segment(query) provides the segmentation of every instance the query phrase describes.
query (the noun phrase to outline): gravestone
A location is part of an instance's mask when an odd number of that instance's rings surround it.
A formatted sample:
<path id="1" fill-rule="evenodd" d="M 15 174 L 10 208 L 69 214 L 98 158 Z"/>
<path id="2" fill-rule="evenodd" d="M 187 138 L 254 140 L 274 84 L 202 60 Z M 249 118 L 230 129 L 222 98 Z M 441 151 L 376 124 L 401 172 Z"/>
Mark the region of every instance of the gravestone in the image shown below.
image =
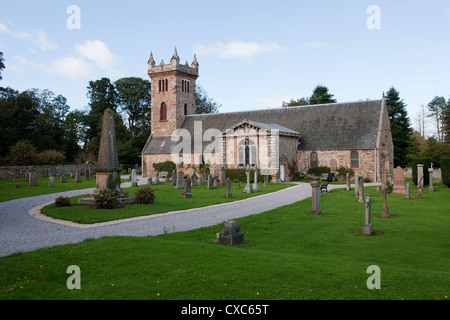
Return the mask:
<path id="1" fill-rule="evenodd" d="M 354 194 L 355 196 L 359 196 L 359 177 L 357 173 L 356 172 L 354 176 L 355 178 L 355 190 Z"/>
<path id="2" fill-rule="evenodd" d="M 22 184 L 15 184 L 15 188 L 22 188 Z"/>
<path id="3" fill-rule="evenodd" d="M 60 183 L 66 183 L 67 182 L 65 172 L 62 176 L 61 174 L 60 181 Z"/>
<path id="4" fill-rule="evenodd" d="M 264 185 L 268 185 L 269 183 L 269 175 L 265 174 L 267 175 L 264 175 Z"/>
<path id="5" fill-rule="evenodd" d="M 159 179 L 159 171 L 156 171 L 155 181 L 154 185 L 155 184 L 157 185 L 161 183 Z"/>
<path id="6" fill-rule="evenodd" d="M 432 192 L 434 191 L 433 178 L 433 170 L 434 172 L 433 168 L 429 168 L 428 170 L 429 174 L 429 191 Z"/>
<path id="7" fill-rule="evenodd" d="M 373 233 L 373 227 L 371 221 L 371 197 L 370 195 L 366 195 L 365 202 L 365 223 L 363 224 L 362 231 L 363 234 L 370 235 Z"/>
<path id="8" fill-rule="evenodd" d="M 77 183 L 81 183 L 82 182 L 81 179 L 81 174 L 79 169 L 78 168 L 75 172 L 75 181 L 73 182 Z"/>
<path id="9" fill-rule="evenodd" d="M 210 174 L 210 170 L 208 166 L 205 170 L 205 175 L 207 178 Z"/>
<path id="10" fill-rule="evenodd" d="M 403 170 L 399 165 L 394 171 L 394 184 L 393 186 L 392 193 L 399 194 L 406 194 L 406 189 L 404 183 L 404 174 Z"/>
<path id="11" fill-rule="evenodd" d="M 226 189 L 227 187 L 225 198 L 230 198 L 232 197 L 231 188 L 231 180 L 232 179 L 228 178 L 226 180 Z"/>
<path id="12" fill-rule="evenodd" d="M 150 176 L 147 180 L 147 184 L 150 185 L 152 185 L 152 179 Z"/>
<path id="13" fill-rule="evenodd" d="M 209 189 L 213 189 L 213 179 L 212 175 L 209 174 L 208 176 L 207 187 Z"/>
<path id="14" fill-rule="evenodd" d="M 177 172 L 175 168 L 172 173 L 172 185 L 174 188 L 177 184 Z"/>
<path id="15" fill-rule="evenodd" d="M 250 183 L 250 169 L 249 165 L 247 165 L 247 169 L 245 169 L 246 171 L 247 183 L 243 190 L 244 193 L 252 193 L 253 191 L 252 187 Z"/>
<path id="16" fill-rule="evenodd" d="M 196 174 L 196 171 L 194 170 L 192 175 L 192 179 L 191 180 L 192 186 L 196 186 L 197 185 L 198 177 Z"/>
<path id="17" fill-rule="evenodd" d="M 258 170 L 257 166 L 255 166 L 254 175 L 253 191 L 258 192 L 256 191 L 260 191 L 258 179 Z"/>
<path id="18" fill-rule="evenodd" d="M 118 206 L 136 203 L 136 197 L 129 197 L 128 193 L 124 192 L 120 187 L 121 181 L 120 172 L 121 174 L 121 166 L 119 161 L 114 121 L 114 112 L 110 109 L 105 109 L 102 121 L 102 127 L 98 157 L 96 168 L 96 187 L 93 193 L 89 195 L 89 198 L 82 198 L 78 200 L 78 204 L 82 205 L 95 206 L 95 195 L 97 194 L 103 189 L 107 188 L 113 191 L 117 196 L 115 205 Z"/>
<path id="19" fill-rule="evenodd" d="M 347 171 L 346 176 L 346 185 L 347 191 L 350 191 L 351 189 L 350 175 Z"/>
<path id="20" fill-rule="evenodd" d="M 424 174 L 423 170 L 424 166 L 423 164 L 418 164 L 417 167 L 417 174 L 418 188 L 423 188 L 424 184 Z"/>
<path id="21" fill-rule="evenodd" d="M 410 189 L 410 185 L 411 184 L 407 183 L 406 188 L 406 195 L 405 199 L 408 200 L 412 199 L 411 198 Z"/>
<path id="22" fill-rule="evenodd" d="M 244 235 L 241 231 L 239 226 L 236 221 L 227 221 L 226 223 L 225 221 L 225 226 L 220 233 L 217 233 L 216 236 L 217 238 L 216 243 L 220 244 L 237 245 L 244 243 Z"/>
<path id="23" fill-rule="evenodd" d="M 133 169 L 131 175 L 132 185 L 133 187 L 137 187 L 138 185 L 137 178 L 136 169 Z"/>
<path id="24" fill-rule="evenodd" d="M 221 184 L 222 186 L 226 186 L 226 174 L 225 167 L 222 166 L 221 171 Z"/>
<path id="25" fill-rule="evenodd" d="M 385 217 L 389 218 L 390 216 L 390 214 L 387 205 L 387 190 L 388 190 L 387 186 L 383 185 L 383 206 L 382 211 L 380 215 L 380 217 Z"/>
<path id="26" fill-rule="evenodd" d="M 312 188 L 312 209 L 310 212 L 310 214 L 314 215 L 318 215 L 322 214 L 320 207 L 320 189 L 321 183 L 317 181 L 312 181 L 310 184 Z"/>
<path id="27" fill-rule="evenodd" d="M 85 180 L 88 181 L 90 180 L 90 172 L 89 167 L 86 167 L 85 172 Z"/>
<path id="28" fill-rule="evenodd" d="M 199 180 L 199 184 L 202 185 L 206 184 L 205 183 L 205 180 L 203 176 L 200 176 Z"/>
<path id="29" fill-rule="evenodd" d="M 49 176 L 49 187 L 55 187 L 55 179 L 52 175 L 50 178 Z"/>
<path id="30" fill-rule="evenodd" d="M 359 180 L 358 186 L 359 184 L 359 197 L 358 202 L 360 203 L 364 203 L 364 181 L 363 176 L 361 176 L 357 179 Z"/>
<path id="31" fill-rule="evenodd" d="M 37 186 L 38 184 L 36 178 L 36 172 L 34 171 L 30 171 L 28 177 L 29 175 L 29 186 Z"/>
<path id="32" fill-rule="evenodd" d="M 218 178 L 215 176 L 213 176 L 212 179 L 212 185 L 214 189 L 218 187 L 218 181 L 217 183 Z"/>
<path id="33" fill-rule="evenodd" d="M 191 179 L 189 178 L 187 178 L 185 182 L 184 191 L 182 194 L 182 197 L 185 198 L 191 198 Z"/>
<path id="34" fill-rule="evenodd" d="M 184 177 L 184 172 L 180 170 L 179 172 L 178 170 L 176 182 L 176 187 L 174 188 L 179 189 L 183 189 Z"/>

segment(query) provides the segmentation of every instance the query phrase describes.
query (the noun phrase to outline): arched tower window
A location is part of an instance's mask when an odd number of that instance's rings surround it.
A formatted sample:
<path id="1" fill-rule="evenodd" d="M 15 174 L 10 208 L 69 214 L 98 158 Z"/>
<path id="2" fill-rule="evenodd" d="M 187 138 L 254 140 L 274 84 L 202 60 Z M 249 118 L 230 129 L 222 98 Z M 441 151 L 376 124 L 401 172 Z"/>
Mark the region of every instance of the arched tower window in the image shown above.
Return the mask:
<path id="1" fill-rule="evenodd" d="M 185 102 L 184 107 L 184 115 L 187 115 L 187 105 Z"/>
<path id="2" fill-rule="evenodd" d="M 318 165 L 318 160 L 317 153 L 315 152 L 311 152 L 310 157 L 310 168 L 316 168 Z"/>
<path id="3" fill-rule="evenodd" d="M 167 108 L 165 102 L 163 102 L 161 103 L 160 112 L 160 121 L 166 121 L 167 119 Z"/>
<path id="4" fill-rule="evenodd" d="M 351 168 L 359 168 L 359 153 L 356 151 L 352 151 L 351 154 L 350 158 L 351 162 Z"/>

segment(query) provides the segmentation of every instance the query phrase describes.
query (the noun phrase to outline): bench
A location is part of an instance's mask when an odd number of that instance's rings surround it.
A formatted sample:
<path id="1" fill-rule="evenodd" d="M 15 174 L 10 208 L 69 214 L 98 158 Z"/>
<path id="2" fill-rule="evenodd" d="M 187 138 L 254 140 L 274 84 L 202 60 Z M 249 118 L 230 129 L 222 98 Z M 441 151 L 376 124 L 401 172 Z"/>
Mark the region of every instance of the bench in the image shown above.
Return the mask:
<path id="1" fill-rule="evenodd" d="M 324 173 L 323 175 L 322 173 L 320 180 L 322 181 L 323 180 L 327 181 L 328 177 L 328 173 Z"/>
<path id="2" fill-rule="evenodd" d="M 328 189 L 326 188 L 328 188 L 328 184 L 321 184 L 320 188 L 320 192 L 323 193 L 325 192 L 328 193 Z"/>

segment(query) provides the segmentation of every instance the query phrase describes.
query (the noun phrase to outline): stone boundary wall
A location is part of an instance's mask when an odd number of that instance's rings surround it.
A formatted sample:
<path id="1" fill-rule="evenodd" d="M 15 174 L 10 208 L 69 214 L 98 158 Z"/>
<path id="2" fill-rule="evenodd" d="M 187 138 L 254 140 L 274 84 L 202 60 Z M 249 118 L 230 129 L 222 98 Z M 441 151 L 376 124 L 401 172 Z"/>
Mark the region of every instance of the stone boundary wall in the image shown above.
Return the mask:
<path id="1" fill-rule="evenodd" d="M 79 165 L 55 165 L 33 166 L 8 166 L 0 167 L 0 179 L 11 179 L 15 177 L 17 178 L 21 177 L 24 178 L 27 172 L 32 171 L 32 170 L 36 172 L 36 176 L 40 177 L 59 176 L 65 173 L 66 174 L 74 173 L 77 169 L 81 170 L 81 174 L 84 174 L 86 168 L 86 164 L 81 164 Z M 95 165 L 93 165 L 93 169 L 95 173 Z"/>
<path id="2" fill-rule="evenodd" d="M 441 168 L 434 168 L 433 175 L 433 181 L 441 183 L 442 181 Z M 408 167 L 403 169 L 404 173 L 404 178 L 412 178 L 412 168 L 410 167 Z"/>

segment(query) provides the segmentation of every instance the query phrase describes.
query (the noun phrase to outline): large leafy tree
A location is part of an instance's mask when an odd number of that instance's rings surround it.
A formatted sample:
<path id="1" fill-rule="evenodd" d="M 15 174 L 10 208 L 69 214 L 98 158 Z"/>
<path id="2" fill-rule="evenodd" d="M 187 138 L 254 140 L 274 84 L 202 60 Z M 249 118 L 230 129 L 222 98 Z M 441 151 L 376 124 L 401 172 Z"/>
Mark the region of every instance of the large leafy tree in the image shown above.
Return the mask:
<path id="1" fill-rule="evenodd" d="M 447 104 L 444 97 L 440 96 L 436 96 L 428 103 L 427 107 L 430 113 L 429 112 L 429 116 L 433 119 L 436 126 L 436 137 L 438 142 L 440 142 L 444 141 L 444 134 L 443 130 L 444 124 L 444 112 L 445 114 L 447 108 Z"/>
<path id="2" fill-rule="evenodd" d="M 447 102 L 447 106 L 443 114 L 443 130 L 444 140 L 446 143 L 450 143 L 450 97 L 449 100 Z"/>
<path id="3" fill-rule="evenodd" d="M 407 166 L 407 159 L 408 149 L 410 145 L 410 138 L 412 130 L 410 120 L 406 109 L 406 105 L 400 97 L 399 92 L 392 86 L 387 92 L 385 97 L 389 116 L 394 149 L 394 166 Z"/>
<path id="4" fill-rule="evenodd" d="M 2 71 L 5 67 L 4 61 L 5 61 L 3 57 L 3 52 L 0 52 L 0 80 L 2 80 L 2 76 L 1 73 Z"/>

